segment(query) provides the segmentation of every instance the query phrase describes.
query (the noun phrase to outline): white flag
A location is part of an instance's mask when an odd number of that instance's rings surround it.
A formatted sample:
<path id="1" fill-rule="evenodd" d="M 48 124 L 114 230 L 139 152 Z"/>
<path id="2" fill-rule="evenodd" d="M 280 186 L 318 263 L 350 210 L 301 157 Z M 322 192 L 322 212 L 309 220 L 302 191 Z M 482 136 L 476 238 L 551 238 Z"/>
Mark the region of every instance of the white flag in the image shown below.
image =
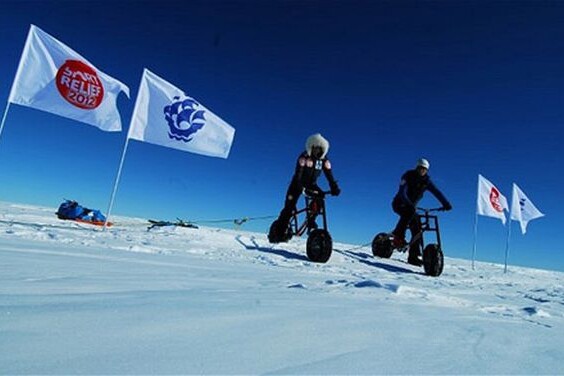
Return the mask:
<path id="1" fill-rule="evenodd" d="M 505 225 L 506 219 L 504 211 L 509 209 L 507 200 L 493 184 L 481 175 L 479 175 L 477 206 L 477 214 L 490 217 L 499 218 Z"/>
<path id="2" fill-rule="evenodd" d="M 34 108 L 95 126 L 105 131 L 121 131 L 121 122 L 116 103 L 118 94 L 122 91 L 129 97 L 129 90 L 126 85 L 100 71 L 84 58 L 67 46 L 35 26 L 31 25 L 8 101 L 17 104 Z"/>
<path id="3" fill-rule="evenodd" d="M 190 152 L 216 157 L 227 158 L 233 141 L 235 131 L 232 127 L 193 98 L 186 95 L 183 91 L 149 71 L 145 68 L 142 78 L 130 126 L 128 137 L 137 140 Z"/>
<path id="4" fill-rule="evenodd" d="M 526 234 L 526 229 L 528 222 L 534 219 L 544 216 L 544 214 L 539 211 L 518 186 L 514 182 L 513 187 L 512 198 L 511 215 L 511 219 L 520 222 L 522 234 Z"/>

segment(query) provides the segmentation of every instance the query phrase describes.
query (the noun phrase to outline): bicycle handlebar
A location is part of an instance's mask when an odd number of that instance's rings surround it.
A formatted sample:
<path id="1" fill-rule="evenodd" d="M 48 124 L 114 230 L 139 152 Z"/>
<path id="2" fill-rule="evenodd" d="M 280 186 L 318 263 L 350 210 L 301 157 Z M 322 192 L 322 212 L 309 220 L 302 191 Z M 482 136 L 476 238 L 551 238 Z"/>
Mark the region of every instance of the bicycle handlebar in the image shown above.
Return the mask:
<path id="1" fill-rule="evenodd" d="M 416 209 L 425 213 L 435 212 L 444 211 L 445 211 L 442 207 L 436 208 L 427 208 L 417 207 Z"/>
<path id="2" fill-rule="evenodd" d="M 310 197 L 314 197 L 323 198 L 327 195 L 331 193 L 331 191 L 320 191 L 308 189 L 304 189 L 305 196 L 306 195 Z"/>

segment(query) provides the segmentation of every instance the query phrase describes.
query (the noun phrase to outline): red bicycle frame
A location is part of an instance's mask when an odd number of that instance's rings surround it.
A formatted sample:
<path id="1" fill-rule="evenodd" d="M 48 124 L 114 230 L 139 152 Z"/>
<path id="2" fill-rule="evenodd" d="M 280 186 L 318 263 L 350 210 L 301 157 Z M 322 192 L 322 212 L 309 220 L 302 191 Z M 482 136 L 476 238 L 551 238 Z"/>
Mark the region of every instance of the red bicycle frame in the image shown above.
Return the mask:
<path id="1" fill-rule="evenodd" d="M 309 220 L 314 220 L 319 215 L 321 215 L 323 220 L 323 228 L 327 230 L 327 223 L 325 207 L 325 201 L 323 197 L 312 197 L 305 194 L 305 207 L 299 210 L 295 210 L 292 217 L 290 221 L 290 228 L 293 234 L 299 236 L 303 235 L 307 229 L 308 235 L 311 230 L 308 226 Z M 305 217 L 304 221 L 300 225 L 299 220 L 299 215 L 305 212 Z"/>

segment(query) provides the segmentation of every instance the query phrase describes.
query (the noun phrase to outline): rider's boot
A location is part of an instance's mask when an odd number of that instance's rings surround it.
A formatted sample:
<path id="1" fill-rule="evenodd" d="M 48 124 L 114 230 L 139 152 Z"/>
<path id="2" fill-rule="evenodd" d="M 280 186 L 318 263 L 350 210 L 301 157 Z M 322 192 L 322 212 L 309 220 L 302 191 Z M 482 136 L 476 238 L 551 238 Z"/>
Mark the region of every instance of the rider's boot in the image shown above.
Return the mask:
<path id="1" fill-rule="evenodd" d="M 417 256 L 413 257 L 409 256 L 408 259 L 407 263 L 413 265 L 418 266 L 422 266 L 423 264 L 423 263 L 422 259 Z"/>
<path id="2" fill-rule="evenodd" d="M 308 228 L 310 232 L 311 231 L 318 229 L 318 226 L 315 220 L 316 219 L 309 219 L 307 225 Z"/>
<path id="3" fill-rule="evenodd" d="M 276 226 L 272 225 L 271 226 L 268 235 L 269 244 L 270 243 L 275 244 L 280 242 L 280 238 L 278 234 L 278 230 Z"/>
<path id="4" fill-rule="evenodd" d="M 407 262 L 412 265 L 418 266 L 422 266 L 423 264 L 423 262 L 418 251 L 416 250 L 411 249 L 410 248 Z"/>
<path id="5" fill-rule="evenodd" d="M 399 249 L 405 247 L 407 244 L 405 238 L 401 236 L 397 235 L 395 235 L 392 231 L 393 239 L 392 244 L 395 249 Z"/>

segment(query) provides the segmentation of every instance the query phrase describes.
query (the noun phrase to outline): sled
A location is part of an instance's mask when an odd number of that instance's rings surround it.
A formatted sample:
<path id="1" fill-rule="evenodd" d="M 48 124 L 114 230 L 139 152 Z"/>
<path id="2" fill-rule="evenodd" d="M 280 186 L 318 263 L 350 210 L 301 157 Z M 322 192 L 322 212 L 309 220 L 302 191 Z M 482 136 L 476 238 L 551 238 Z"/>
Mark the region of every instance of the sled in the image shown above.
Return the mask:
<path id="1" fill-rule="evenodd" d="M 73 221 L 75 222 L 88 224 L 96 226 L 104 226 L 104 221 L 93 221 L 81 219 L 76 218 L 78 219 L 69 219 L 69 221 Z M 109 222 L 105 225 L 108 227 L 114 226 L 112 222 Z"/>

